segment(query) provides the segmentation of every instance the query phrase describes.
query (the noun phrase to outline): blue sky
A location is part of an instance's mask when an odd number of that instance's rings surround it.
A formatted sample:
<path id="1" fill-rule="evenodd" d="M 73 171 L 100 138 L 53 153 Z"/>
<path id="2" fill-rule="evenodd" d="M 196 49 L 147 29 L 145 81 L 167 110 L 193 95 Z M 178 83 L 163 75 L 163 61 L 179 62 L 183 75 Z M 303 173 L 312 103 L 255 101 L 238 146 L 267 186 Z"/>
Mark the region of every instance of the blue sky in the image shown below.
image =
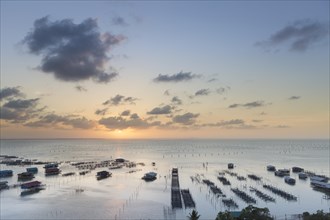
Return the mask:
<path id="1" fill-rule="evenodd" d="M 1 94 L 15 87 L 21 92 L 1 99 L 2 112 L 1 121 L 1 138 L 48 137 L 81 137 L 128 138 L 187 138 L 191 137 L 210 138 L 306 138 L 329 138 L 329 1 L 323 1 L 196 1 L 124 1 L 70 1 L 1 1 Z M 59 45 L 50 45 L 38 54 L 29 51 L 29 42 L 23 40 L 35 30 L 33 22 L 47 16 L 49 30 L 64 19 L 72 19 L 72 27 L 77 27 L 89 18 L 94 19 L 102 40 L 106 32 L 121 39 L 105 50 L 106 59 L 96 69 L 117 74 L 111 81 L 98 83 L 94 75 L 89 78 L 70 80 L 61 73 L 65 80 L 56 78 L 55 68 L 47 72 L 35 68 L 41 65 L 48 50 Z M 180 73 L 188 73 L 193 77 L 186 81 L 154 82 L 159 74 L 175 77 Z M 23 110 L 11 106 L 8 101 L 39 99 Z M 117 96 L 133 97 L 134 102 L 124 102 L 107 106 L 102 103 Z M 169 106 L 169 113 L 153 115 L 148 114 L 152 109 Z M 182 101 L 180 105 L 171 101 L 175 96 Z M 131 110 L 128 116 L 120 115 L 124 110 Z M 94 114 L 98 110 L 106 110 L 104 115 Z M 199 90 L 204 90 L 204 95 L 196 95 Z"/>

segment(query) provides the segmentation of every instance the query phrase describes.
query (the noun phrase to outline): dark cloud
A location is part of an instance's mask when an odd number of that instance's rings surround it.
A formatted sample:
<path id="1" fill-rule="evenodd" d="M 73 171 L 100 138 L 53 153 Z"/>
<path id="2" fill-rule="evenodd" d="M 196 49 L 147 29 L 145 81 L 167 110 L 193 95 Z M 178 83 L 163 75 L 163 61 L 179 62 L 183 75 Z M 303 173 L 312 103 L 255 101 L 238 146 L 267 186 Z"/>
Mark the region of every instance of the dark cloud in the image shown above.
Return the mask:
<path id="1" fill-rule="evenodd" d="M 195 96 L 206 96 L 210 94 L 210 90 L 208 89 L 202 89 L 198 90 L 196 93 L 195 91 Z"/>
<path id="2" fill-rule="evenodd" d="M 253 120 L 252 121 L 252 122 L 257 123 L 259 123 L 263 121 L 264 120 L 260 120 L 257 119 Z"/>
<path id="3" fill-rule="evenodd" d="M 238 104 L 233 104 L 228 107 L 229 108 L 236 108 L 242 105 Z"/>
<path id="4" fill-rule="evenodd" d="M 97 109 L 95 112 L 96 115 L 100 115 L 105 116 L 103 115 L 107 114 L 108 110 L 108 108 L 103 108 L 105 109 Z"/>
<path id="5" fill-rule="evenodd" d="M 7 98 L 18 97 L 22 97 L 23 95 L 21 91 L 18 89 L 21 87 L 7 87 L 0 90 L 0 100 L 6 99 Z"/>
<path id="6" fill-rule="evenodd" d="M 148 114 L 155 115 L 166 114 L 170 114 L 172 109 L 173 108 L 169 105 L 168 105 L 161 107 L 157 107 L 146 113 Z"/>
<path id="7" fill-rule="evenodd" d="M 41 115 L 46 108 L 47 107 L 41 107 L 43 108 L 38 107 L 39 102 L 39 98 L 35 98 L 37 99 L 11 99 L 2 105 L 0 109 L 0 119 L 7 121 L 11 123 L 23 123 L 39 116 L 40 113 Z M 25 96 L 22 92 L 20 95 Z"/>
<path id="8" fill-rule="evenodd" d="M 150 123 L 146 120 L 142 119 L 136 114 L 132 114 L 130 118 L 128 119 L 121 117 L 115 117 L 101 118 L 103 119 L 99 120 L 99 124 L 103 125 L 107 128 L 111 130 L 123 130 L 128 128 L 139 129 L 146 129 L 155 126 L 159 126 L 161 123 L 158 121 Z"/>
<path id="9" fill-rule="evenodd" d="M 268 105 L 263 101 L 253 101 L 255 102 L 251 102 L 243 104 L 236 104 L 236 103 L 229 106 L 228 108 L 235 108 L 240 107 L 253 108 L 265 106 Z"/>
<path id="10" fill-rule="evenodd" d="M 111 105 L 115 106 L 125 104 L 135 104 L 135 100 L 136 102 L 137 98 L 130 97 L 126 97 L 122 95 L 117 94 L 116 96 L 111 98 L 103 103 L 103 105 Z"/>
<path id="11" fill-rule="evenodd" d="M 195 123 L 196 119 L 199 115 L 200 114 L 194 114 L 189 112 L 187 113 L 186 113 L 182 115 L 177 115 L 172 118 L 172 121 L 175 123 L 186 125 L 191 125 Z"/>
<path id="12" fill-rule="evenodd" d="M 114 79 L 119 74 L 115 72 L 110 73 L 106 72 L 105 67 L 109 60 L 107 54 L 114 46 L 119 44 L 124 38 L 123 36 L 100 32 L 98 27 L 97 20 L 89 18 L 79 24 L 75 24 L 71 19 L 58 20 L 53 22 L 46 17 L 35 20 L 33 29 L 29 32 L 23 41 L 29 48 L 30 53 L 42 56 L 41 64 L 39 69 L 46 73 L 52 73 L 58 80 L 76 82 L 84 80 L 92 79 L 97 82 L 103 83 L 107 83 Z"/>
<path id="13" fill-rule="evenodd" d="M 182 100 L 178 97 L 176 96 L 174 96 L 171 101 L 174 105 L 181 105 L 182 104 Z"/>
<path id="14" fill-rule="evenodd" d="M 296 100 L 302 98 L 299 96 L 292 96 L 287 99 L 291 100 Z"/>
<path id="15" fill-rule="evenodd" d="M 130 110 L 126 110 L 124 111 L 119 115 L 124 116 L 129 116 L 131 114 Z"/>
<path id="16" fill-rule="evenodd" d="M 122 26 L 128 26 L 128 24 L 124 18 L 119 16 L 114 17 L 112 19 L 112 23 L 113 25 Z"/>
<path id="17" fill-rule="evenodd" d="M 189 81 L 195 78 L 199 78 L 201 76 L 199 75 L 193 74 L 190 72 L 182 72 L 181 70 L 181 72 L 171 75 L 165 75 L 160 74 L 155 78 L 152 80 L 155 82 L 176 82 Z"/>
<path id="18" fill-rule="evenodd" d="M 95 127 L 96 126 L 96 122 L 91 120 L 86 119 L 85 117 L 81 117 L 70 115 L 66 116 L 62 116 L 55 114 L 48 114 L 44 116 L 41 116 L 38 120 L 26 123 L 25 126 L 34 127 L 45 127 L 60 128 L 64 128 L 68 126 L 72 128 L 85 129 L 90 129 Z"/>
<path id="19" fill-rule="evenodd" d="M 88 90 L 86 88 L 80 85 L 78 85 L 75 87 L 78 91 L 82 92 L 86 92 Z"/>
<path id="20" fill-rule="evenodd" d="M 25 109 L 30 108 L 36 106 L 39 100 L 39 98 L 35 98 L 37 99 L 24 99 L 26 100 L 19 99 L 15 100 L 11 100 L 4 104 L 3 107 L 14 109 Z"/>
<path id="21" fill-rule="evenodd" d="M 288 43 L 291 51 L 296 51 L 301 52 L 305 51 L 311 47 L 315 43 L 327 38 L 329 34 L 329 24 L 322 23 L 318 21 L 306 20 L 299 20 L 282 28 L 272 35 L 271 35 L 269 39 L 265 41 L 257 42 L 256 45 L 263 47 L 267 49 L 277 46 L 281 44 Z"/>

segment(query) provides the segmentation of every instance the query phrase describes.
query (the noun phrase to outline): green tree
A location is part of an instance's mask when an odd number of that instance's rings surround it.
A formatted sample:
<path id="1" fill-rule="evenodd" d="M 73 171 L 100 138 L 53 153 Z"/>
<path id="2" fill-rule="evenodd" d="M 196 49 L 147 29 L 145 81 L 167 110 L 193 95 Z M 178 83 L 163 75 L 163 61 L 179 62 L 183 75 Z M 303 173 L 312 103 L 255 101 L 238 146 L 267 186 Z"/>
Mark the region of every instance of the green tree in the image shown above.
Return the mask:
<path id="1" fill-rule="evenodd" d="M 303 220 L 330 220 L 330 213 L 325 213 L 321 210 L 318 210 L 316 213 L 310 214 L 308 212 L 304 212 L 303 215 Z"/>
<path id="2" fill-rule="evenodd" d="M 271 220 L 273 219 L 270 215 L 268 208 L 261 208 L 255 207 L 251 205 L 250 205 L 243 209 L 238 219 L 242 220 L 246 219 L 253 220 Z"/>
<path id="3" fill-rule="evenodd" d="M 235 220 L 235 218 L 229 213 L 231 212 L 226 211 L 224 212 L 219 212 L 215 220 Z"/>
<path id="4" fill-rule="evenodd" d="M 201 217 L 200 216 L 196 210 L 194 210 L 187 216 L 189 220 L 197 220 Z"/>

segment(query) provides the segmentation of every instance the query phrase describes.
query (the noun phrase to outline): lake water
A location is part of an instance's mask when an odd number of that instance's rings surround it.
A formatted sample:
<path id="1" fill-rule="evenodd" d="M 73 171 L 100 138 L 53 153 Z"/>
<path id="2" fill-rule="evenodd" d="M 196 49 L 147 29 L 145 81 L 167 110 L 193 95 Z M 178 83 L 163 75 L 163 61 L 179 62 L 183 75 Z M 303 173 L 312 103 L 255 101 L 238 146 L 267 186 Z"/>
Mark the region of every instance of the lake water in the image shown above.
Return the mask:
<path id="1" fill-rule="evenodd" d="M 89 140 L 1 140 L 1 155 L 13 155 L 27 159 L 35 159 L 43 161 L 62 161 L 60 168 L 63 173 L 76 171 L 76 175 L 67 177 L 57 176 L 45 177 L 42 165 L 38 165 L 39 171 L 34 180 L 38 180 L 47 185 L 46 189 L 32 195 L 20 197 L 20 188 L 5 190 L 0 193 L 1 204 L 0 219 L 176 219 L 185 219 L 192 209 L 171 209 L 171 170 L 174 166 L 179 168 L 180 189 L 189 189 L 196 204 L 196 209 L 203 219 L 215 219 L 218 212 L 226 209 L 220 198 L 214 196 L 206 185 L 191 180 L 191 176 L 199 175 L 214 182 L 225 194 L 227 198 L 232 198 L 238 205 L 240 210 L 248 205 L 229 189 L 237 187 L 257 200 L 256 207 L 268 207 L 272 215 L 279 219 L 306 211 L 313 212 L 320 209 L 330 212 L 330 201 L 324 198 L 324 193 L 316 191 L 311 188 L 309 179 L 301 181 L 296 174 L 291 173 L 291 177 L 296 178 L 296 184 L 292 186 L 285 183 L 283 179 L 266 170 L 266 166 L 271 164 L 279 168 L 290 168 L 294 166 L 298 166 L 317 173 L 329 176 L 329 140 Z M 79 175 L 78 170 L 67 162 L 92 161 L 101 161 L 113 159 L 121 157 L 134 162 L 144 162 L 145 166 L 112 170 L 112 177 L 99 181 L 95 179 L 96 172 L 108 168 L 98 168 L 87 175 Z M 244 181 L 238 181 L 235 176 L 224 175 L 231 182 L 232 186 L 224 186 L 217 178 L 219 172 L 225 170 L 230 162 L 235 164 L 233 172 L 245 177 L 249 174 L 255 174 L 262 177 L 262 181 L 257 182 L 248 178 Z M 287 201 L 262 187 L 263 183 L 270 184 L 296 196 L 298 201 Z M 14 176 L 9 178 L 1 178 L 12 184 L 17 183 L 17 173 L 24 172 L 27 167 L 15 166 L 8 166 L 1 164 L 1 169 L 10 169 L 14 170 Z M 249 190 L 250 186 L 254 187 L 276 199 L 276 203 L 264 202 Z M 148 171 L 158 172 L 156 181 L 146 182 L 140 178 Z M 76 189 L 83 189 L 83 192 L 76 192 Z M 156 162 L 156 166 L 152 166 L 152 162 Z M 138 172 L 129 173 L 133 169 Z"/>

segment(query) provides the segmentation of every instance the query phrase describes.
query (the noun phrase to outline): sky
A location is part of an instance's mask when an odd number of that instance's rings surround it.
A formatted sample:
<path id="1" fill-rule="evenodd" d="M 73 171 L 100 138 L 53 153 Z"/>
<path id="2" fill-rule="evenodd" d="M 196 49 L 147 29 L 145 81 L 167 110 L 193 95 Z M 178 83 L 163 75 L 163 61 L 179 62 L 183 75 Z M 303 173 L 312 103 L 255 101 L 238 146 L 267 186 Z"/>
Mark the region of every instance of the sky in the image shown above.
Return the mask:
<path id="1" fill-rule="evenodd" d="M 1 138 L 107 138 L 111 139 L 142 138 L 286 138 L 329 138 L 329 1 L 122 1 L 1 1 L 1 88 L 0 92 L 1 112 Z"/>

